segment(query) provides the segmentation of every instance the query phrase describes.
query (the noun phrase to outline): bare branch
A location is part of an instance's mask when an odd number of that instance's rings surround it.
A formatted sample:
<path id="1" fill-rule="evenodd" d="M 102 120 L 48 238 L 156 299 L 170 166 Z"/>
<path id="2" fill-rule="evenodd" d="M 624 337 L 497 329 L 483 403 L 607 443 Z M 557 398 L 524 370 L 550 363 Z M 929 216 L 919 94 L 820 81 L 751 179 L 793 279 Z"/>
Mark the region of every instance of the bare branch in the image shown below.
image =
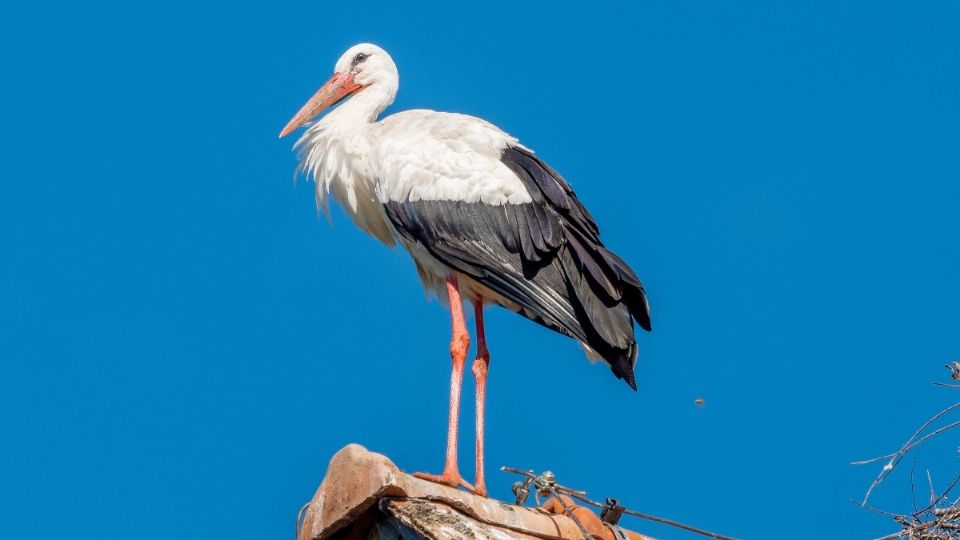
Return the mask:
<path id="1" fill-rule="evenodd" d="M 902 517 L 898 514 L 870 506 L 852 499 L 849 501 L 854 504 L 863 509 L 876 513 L 889 517 L 896 519 Z"/>
<path id="2" fill-rule="evenodd" d="M 931 493 L 931 497 L 932 501 L 931 504 L 922 510 L 915 512 L 914 517 L 919 520 L 921 515 L 932 510 L 936 510 L 936 505 L 946 498 L 951 490 L 955 487 L 960 480 L 960 476 L 958 474 L 944 492 L 937 496 L 933 493 Z M 931 481 L 931 490 L 932 488 L 932 479 Z M 929 470 L 928 472 L 928 478 L 929 476 Z"/>
<path id="3" fill-rule="evenodd" d="M 913 514 L 897 514 L 868 506 L 867 502 L 873 490 L 891 474 L 905 456 L 933 437 L 960 426 L 960 421 L 952 422 L 927 432 L 933 424 L 950 412 L 960 408 L 960 403 L 955 403 L 933 416 L 917 429 L 909 439 L 895 452 L 867 460 L 854 462 L 855 466 L 885 460 L 886 462 L 866 493 L 863 502 L 855 504 L 865 509 L 891 518 L 901 526 L 900 530 L 877 539 L 884 540 L 904 539 L 911 540 L 960 540 L 960 496 L 951 502 L 948 498 L 951 492 L 960 482 L 960 475 L 955 476 L 952 481 L 941 493 L 937 494 L 930 470 L 925 470 L 930 493 L 928 505 L 920 510 L 917 506 L 916 495 L 915 473 L 919 452 L 915 452 L 909 475 Z M 947 366 L 954 380 L 960 381 L 960 362 L 953 362 Z M 960 390 L 960 384 L 934 383 L 935 385 Z"/>
<path id="4" fill-rule="evenodd" d="M 919 456 L 919 452 L 915 453 L 915 454 L 913 463 L 910 470 L 910 478 L 911 496 L 913 507 L 915 514 L 918 513 L 916 498 L 914 478 L 914 474 L 917 461 Z"/>
<path id="5" fill-rule="evenodd" d="M 922 425 L 904 445 L 904 447 L 908 446 L 911 443 L 932 423 L 946 414 L 959 407 L 960 407 L 960 401 L 939 412 Z M 896 456 L 900 451 L 864 460 L 851 462 L 852 465 L 862 465 L 871 463 L 877 461 Z"/>
<path id="6" fill-rule="evenodd" d="M 863 502 L 865 505 L 873 491 L 896 467 L 907 453 L 912 449 L 933 437 L 943 432 L 958 426 L 960 426 L 960 421 L 949 424 L 921 437 L 920 436 L 931 424 L 948 413 L 960 407 L 960 401 L 941 411 L 929 419 L 918 429 L 914 433 L 898 451 L 893 453 L 863 461 L 853 462 L 854 465 L 861 465 L 889 458 L 889 459 L 866 492 Z"/>

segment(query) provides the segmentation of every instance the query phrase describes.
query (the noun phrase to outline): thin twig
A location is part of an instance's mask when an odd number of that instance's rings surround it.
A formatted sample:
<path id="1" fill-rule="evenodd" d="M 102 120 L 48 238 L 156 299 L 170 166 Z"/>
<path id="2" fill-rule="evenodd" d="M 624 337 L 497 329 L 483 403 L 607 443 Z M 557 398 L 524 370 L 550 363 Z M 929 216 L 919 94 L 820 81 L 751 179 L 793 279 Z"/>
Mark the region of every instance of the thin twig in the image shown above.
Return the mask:
<path id="1" fill-rule="evenodd" d="M 922 425 L 904 445 L 905 448 L 909 444 L 932 423 L 944 415 L 957 408 L 960 407 L 960 401 L 939 412 Z M 855 461 L 850 464 L 854 465 L 862 465 L 867 464 L 896 456 L 900 451 L 891 453 L 864 460 Z"/>
<path id="2" fill-rule="evenodd" d="M 861 502 L 851 499 L 849 501 L 854 504 L 863 509 L 896 519 L 902 516 L 892 512 L 873 507 Z"/>
<path id="3" fill-rule="evenodd" d="M 893 540 L 897 539 L 902 538 L 904 534 L 903 530 L 893 533 L 891 533 L 882 537 L 877 538 L 876 540 Z"/>
<path id="4" fill-rule="evenodd" d="M 914 475 L 916 464 L 919 456 L 919 452 L 917 452 L 910 470 L 910 481 L 911 495 L 913 507 L 915 514 L 918 513 L 916 498 L 915 490 Z"/>
<path id="5" fill-rule="evenodd" d="M 933 437 L 960 425 L 960 421 L 957 421 L 939 428 L 919 439 L 907 447 L 907 451 L 921 444 L 927 440 Z"/>
<path id="6" fill-rule="evenodd" d="M 960 403 L 955 403 L 933 416 L 917 429 L 909 439 L 895 452 L 867 460 L 853 462 L 858 465 L 888 460 L 870 486 L 865 495 L 862 503 L 855 503 L 862 508 L 891 518 L 901 526 L 901 530 L 876 539 L 881 540 L 908 539 L 913 540 L 960 540 L 960 496 L 951 502 L 948 498 L 951 492 L 960 482 L 960 475 L 955 476 L 952 482 L 938 495 L 934 486 L 930 470 L 925 470 L 930 491 L 929 504 L 922 509 L 918 509 L 916 495 L 915 471 L 919 456 L 919 451 L 915 453 L 909 474 L 912 505 L 914 512 L 909 515 L 900 515 L 868 506 L 867 502 L 873 490 L 889 476 L 907 454 L 932 438 L 956 427 L 960 426 L 960 421 L 953 422 L 925 433 L 935 422 L 950 412 L 960 407 Z M 947 366 L 954 380 L 960 381 L 960 362 L 953 362 Z M 960 384 L 935 383 L 933 385 L 955 389 L 960 389 Z"/>
<path id="7" fill-rule="evenodd" d="M 944 492 L 937 497 L 933 492 L 931 495 L 932 503 L 922 510 L 915 512 L 914 517 L 920 520 L 919 516 L 929 511 L 934 510 L 937 504 L 942 500 L 946 498 L 949 493 L 957 484 L 960 479 L 960 475 L 957 475 Z M 931 488 L 932 490 L 932 483 Z"/>
<path id="8" fill-rule="evenodd" d="M 876 461 L 890 457 L 890 461 L 883 467 L 866 492 L 863 502 L 867 503 L 872 492 L 896 467 L 905 455 L 912 449 L 933 437 L 943 432 L 958 426 L 960 426 L 960 421 L 949 424 L 934 431 L 922 437 L 918 438 L 923 431 L 935 421 L 951 411 L 960 407 L 960 401 L 941 411 L 925 422 L 897 452 L 868 460 L 861 461 L 852 463 L 855 465 L 860 465 Z"/>

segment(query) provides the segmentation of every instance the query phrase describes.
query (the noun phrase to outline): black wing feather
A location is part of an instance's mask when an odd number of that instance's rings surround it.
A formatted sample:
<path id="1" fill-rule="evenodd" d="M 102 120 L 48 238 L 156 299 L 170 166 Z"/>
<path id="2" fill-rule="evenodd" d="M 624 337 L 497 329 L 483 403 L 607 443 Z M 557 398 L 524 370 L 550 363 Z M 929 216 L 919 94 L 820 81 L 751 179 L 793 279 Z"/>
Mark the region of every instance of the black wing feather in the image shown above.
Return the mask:
<path id="1" fill-rule="evenodd" d="M 633 371 L 637 350 L 633 327 L 634 319 L 644 329 L 651 330 L 648 305 L 642 283 L 623 260 L 603 246 L 596 223 L 565 180 L 525 148 L 507 147 L 500 158 L 524 183 L 532 199 L 531 203 L 496 205 L 455 201 L 419 201 L 389 202 L 384 205 L 387 216 L 403 236 L 421 244 L 436 258 L 453 269 L 469 276 L 519 306 L 519 313 L 544 326 L 585 343 L 609 362 L 615 375 L 636 389 Z"/>

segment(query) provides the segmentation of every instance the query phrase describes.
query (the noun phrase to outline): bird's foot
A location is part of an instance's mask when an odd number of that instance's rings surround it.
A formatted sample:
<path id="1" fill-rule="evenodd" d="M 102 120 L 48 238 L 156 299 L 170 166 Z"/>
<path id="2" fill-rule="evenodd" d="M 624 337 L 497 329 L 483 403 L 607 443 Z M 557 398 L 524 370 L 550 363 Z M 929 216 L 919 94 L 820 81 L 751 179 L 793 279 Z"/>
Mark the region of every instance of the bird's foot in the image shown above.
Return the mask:
<path id="1" fill-rule="evenodd" d="M 487 491 L 484 484 L 480 483 L 476 483 L 474 489 L 470 490 L 473 493 L 481 497 L 488 498 Z"/>
<path id="2" fill-rule="evenodd" d="M 470 492 L 486 497 L 486 490 L 480 493 L 469 483 L 464 480 L 456 470 L 451 471 L 447 471 L 439 475 L 417 472 L 412 475 L 418 478 L 437 483 L 455 488 L 462 487 Z"/>

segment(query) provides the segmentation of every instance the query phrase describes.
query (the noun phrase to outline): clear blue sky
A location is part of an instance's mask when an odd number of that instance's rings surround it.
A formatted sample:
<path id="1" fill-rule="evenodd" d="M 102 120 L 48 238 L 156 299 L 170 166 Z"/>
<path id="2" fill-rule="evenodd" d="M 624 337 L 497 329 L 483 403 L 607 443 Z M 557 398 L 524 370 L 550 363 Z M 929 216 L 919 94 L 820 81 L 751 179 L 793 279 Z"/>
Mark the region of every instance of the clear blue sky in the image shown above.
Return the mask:
<path id="1" fill-rule="evenodd" d="M 877 469 L 850 467 L 847 462 L 895 449 L 921 421 L 956 397 L 928 384 L 947 375 L 942 365 L 960 356 L 958 209 L 960 205 L 960 5 L 956 2 L 802 2 L 774 7 L 768 2 L 663 2 L 623 5 L 589 2 L 582 8 L 356 2 L 302 2 L 268 6 L 250 2 L 59 3 L 12 1 L 0 17 L 0 180 L 0 416 L 0 536 L 7 538 L 241 538 L 291 538 L 295 512 L 313 493 L 333 452 L 352 441 L 386 454 L 404 469 L 437 471 L 442 461 L 449 371 L 447 314 L 438 303 L 425 301 L 410 260 L 364 236 L 336 211 L 332 228 L 315 212 L 311 183 L 292 184 L 292 141 L 275 138 L 283 124 L 330 74 L 333 63 L 348 45 L 371 40 L 392 52 L 401 72 L 400 96 L 390 111 L 427 107 L 486 117 L 521 139 L 566 176 L 598 219 L 607 243 L 633 265 L 649 289 L 655 332 L 641 336 L 636 394 L 601 366 L 589 366 L 576 344 L 502 310 L 488 314 L 490 348 L 488 470 L 492 495 L 507 499 L 512 478 L 495 471 L 500 464 L 554 470 L 561 481 L 646 511 L 747 538 L 807 538 L 828 525 L 834 537 L 860 538 L 892 531 L 892 522 L 853 507 Z M 917 471 L 929 468 L 940 487 L 956 474 L 955 437 L 922 453 Z M 880 489 L 875 504 L 904 512 L 911 504 L 902 474 Z M 462 440 L 470 449 L 472 404 L 466 399 Z M 679 534 L 631 520 L 632 527 L 672 539 Z M 461 468 L 472 479 L 472 454 L 464 453 Z"/>

